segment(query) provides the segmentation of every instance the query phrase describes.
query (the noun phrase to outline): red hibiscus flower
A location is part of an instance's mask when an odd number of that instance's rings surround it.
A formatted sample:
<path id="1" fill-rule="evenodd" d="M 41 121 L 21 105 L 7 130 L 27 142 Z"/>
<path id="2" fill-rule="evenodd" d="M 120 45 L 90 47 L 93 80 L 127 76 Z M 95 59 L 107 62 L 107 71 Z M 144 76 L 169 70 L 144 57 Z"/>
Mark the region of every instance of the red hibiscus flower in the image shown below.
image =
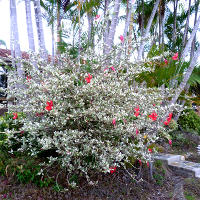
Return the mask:
<path id="1" fill-rule="evenodd" d="M 100 15 L 96 15 L 95 20 L 99 19 L 100 17 Z"/>
<path id="2" fill-rule="evenodd" d="M 115 127 L 116 125 L 116 120 L 114 119 L 113 118 L 112 123 Z"/>
<path id="3" fill-rule="evenodd" d="M 168 60 L 165 59 L 164 61 L 166 65 L 168 64 Z"/>
<path id="4" fill-rule="evenodd" d="M 164 122 L 164 123 L 166 126 L 169 125 L 170 122 L 172 118 L 173 113 L 169 113 L 169 116 L 167 117 L 167 121 Z"/>
<path id="5" fill-rule="evenodd" d="M 136 130 L 136 135 L 140 134 L 139 133 L 139 130 L 137 128 Z"/>
<path id="6" fill-rule="evenodd" d="M 17 113 L 13 113 L 13 118 L 14 120 L 18 118 L 18 114 Z"/>
<path id="7" fill-rule="evenodd" d="M 154 112 L 150 115 L 149 116 L 154 122 L 156 120 L 158 115 Z"/>
<path id="8" fill-rule="evenodd" d="M 139 112 L 135 112 L 134 114 L 136 117 L 139 116 Z"/>
<path id="9" fill-rule="evenodd" d="M 150 148 L 147 150 L 151 153 L 152 153 L 152 149 Z"/>
<path id="10" fill-rule="evenodd" d="M 167 121 L 169 121 L 170 122 L 172 118 L 173 114 L 174 113 L 169 113 L 169 115 L 167 119 Z"/>
<path id="11" fill-rule="evenodd" d="M 87 83 L 91 83 L 90 82 L 92 78 L 92 77 L 88 72 L 88 75 L 85 79 Z"/>
<path id="12" fill-rule="evenodd" d="M 123 35 L 120 35 L 120 38 L 121 42 L 124 42 L 124 38 Z"/>
<path id="13" fill-rule="evenodd" d="M 108 168 L 110 169 L 110 173 L 113 174 L 115 171 L 116 173 L 116 166 Z"/>
<path id="14" fill-rule="evenodd" d="M 178 53 L 175 53 L 173 57 L 172 56 L 172 60 L 178 60 Z"/>
<path id="15" fill-rule="evenodd" d="M 52 110 L 53 105 L 53 101 L 49 101 L 51 102 L 47 101 L 46 104 L 48 105 L 44 108 L 48 111 Z"/>
<path id="16" fill-rule="evenodd" d="M 164 121 L 164 123 L 166 126 L 170 124 L 169 123 L 168 121 Z"/>
<path id="17" fill-rule="evenodd" d="M 140 160 L 138 160 L 138 161 L 141 167 L 142 164 L 142 161 Z"/>
<path id="18" fill-rule="evenodd" d="M 172 140 L 169 140 L 169 145 L 172 145 Z"/>
<path id="19" fill-rule="evenodd" d="M 26 78 L 29 83 L 31 79 L 31 78 L 32 77 L 27 75 Z"/>
<path id="20" fill-rule="evenodd" d="M 140 110 L 139 106 L 133 110 L 136 112 L 140 112 Z"/>
<path id="21" fill-rule="evenodd" d="M 113 66 L 109 68 L 113 71 L 116 71 L 114 67 Z"/>
<path id="22" fill-rule="evenodd" d="M 139 116 L 140 112 L 140 110 L 139 106 L 135 108 L 134 109 L 135 113 L 134 114 L 136 117 Z"/>

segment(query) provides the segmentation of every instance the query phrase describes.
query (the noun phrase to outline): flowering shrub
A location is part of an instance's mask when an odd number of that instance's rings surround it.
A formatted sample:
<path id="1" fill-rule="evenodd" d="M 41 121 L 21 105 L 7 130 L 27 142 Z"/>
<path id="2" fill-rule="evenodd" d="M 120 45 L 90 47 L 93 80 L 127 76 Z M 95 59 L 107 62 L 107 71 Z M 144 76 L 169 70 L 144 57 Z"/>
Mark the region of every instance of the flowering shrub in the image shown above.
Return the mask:
<path id="1" fill-rule="evenodd" d="M 19 119 L 23 124 L 22 131 L 26 131 L 28 135 L 17 138 L 22 144 L 19 150 L 24 151 L 29 151 L 32 156 L 46 150 L 56 150 L 57 156 L 49 157 L 49 163 L 59 162 L 61 166 L 65 167 L 69 173 L 82 171 L 88 178 L 88 173 L 91 169 L 103 172 L 114 173 L 119 166 L 125 166 L 131 156 L 148 166 L 152 158 L 152 152 L 156 153 L 156 149 L 150 149 L 149 146 L 154 143 L 161 137 L 165 137 L 169 140 L 170 138 L 167 133 L 168 129 L 163 122 L 167 113 L 180 108 L 178 105 L 169 105 L 161 104 L 173 95 L 173 90 L 157 88 L 148 88 L 140 86 L 133 81 L 134 77 L 139 73 L 148 69 L 123 61 L 118 65 L 102 67 L 101 57 L 84 58 L 91 68 L 90 73 L 87 72 L 84 65 L 78 66 L 78 64 L 67 55 L 63 55 L 57 64 L 51 65 L 38 59 L 32 62 L 38 69 L 31 65 L 31 61 L 28 63 L 24 61 L 24 68 L 28 75 L 23 78 L 16 77 L 15 71 L 10 72 L 8 94 L 16 97 L 16 105 L 9 107 L 9 110 L 14 113 L 23 112 L 27 118 Z M 11 145 L 14 136 L 12 131 L 8 131 Z"/>

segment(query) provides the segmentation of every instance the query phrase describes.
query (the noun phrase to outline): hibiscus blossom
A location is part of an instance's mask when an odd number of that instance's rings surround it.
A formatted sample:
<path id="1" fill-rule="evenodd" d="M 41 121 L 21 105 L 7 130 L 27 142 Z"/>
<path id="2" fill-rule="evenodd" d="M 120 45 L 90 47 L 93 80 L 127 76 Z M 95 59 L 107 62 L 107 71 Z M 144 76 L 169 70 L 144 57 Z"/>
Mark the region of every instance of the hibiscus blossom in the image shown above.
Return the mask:
<path id="1" fill-rule="evenodd" d="M 120 38 L 121 42 L 124 42 L 124 38 L 123 35 L 120 35 Z"/>
<path id="2" fill-rule="evenodd" d="M 44 108 L 48 111 L 52 110 L 53 105 L 53 101 L 49 101 L 51 102 L 47 101 L 46 104 L 48 105 Z"/>
<path id="3" fill-rule="evenodd" d="M 152 153 L 152 149 L 150 148 L 147 150 L 151 153 Z"/>
<path id="4" fill-rule="evenodd" d="M 136 117 L 139 116 L 140 112 L 140 110 L 139 106 L 135 108 L 134 109 L 135 113 L 134 114 Z"/>
<path id="5" fill-rule="evenodd" d="M 172 60 L 178 60 L 178 53 L 175 53 L 173 57 L 172 56 Z"/>
<path id="6" fill-rule="evenodd" d="M 154 122 L 156 120 L 158 115 L 154 112 L 150 115 L 149 116 Z"/>
<path id="7" fill-rule="evenodd" d="M 90 82 L 92 78 L 92 74 L 91 76 L 88 72 L 88 75 L 85 79 L 87 83 L 91 83 Z"/>
<path id="8" fill-rule="evenodd" d="M 172 115 L 174 114 L 170 113 L 169 112 L 169 116 L 168 116 L 166 121 L 164 123 L 166 126 L 169 125 L 170 122 L 172 118 Z"/>
<path id="9" fill-rule="evenodd" d="M 113 66 L 109 68 L 113 71 L 116 71 L 114 67 Z"/>
<path id="10" fill-rule="evenodd" d="M 142 161 L 140 160 L 138 160 L 140 165 L 142 165 Z"/>
<path id="11" fill-rule="evenodd" d="M 115 171 L 116 173 L 116 166 L 112 167 L 110 167 L 110 172 L 112 175 Z"/>
<path id="12" fill-rule="evenodd" d="M 116 125 L 116 120 L 114 119 L 113 118 L 112 123 L 115 127 Z"/>
<path id="13" fill-rule="evenodd" d="M 95 21 L 96 20 L 100 18 L 100 15 L 96 15 L 95 17 Z"/>
<path id="14" fill-rule="evenodd" d="M 168 60 L 166 58 L 164 61 L 166 65 L 168 64 Z"/>
<path id="15" fill-rule="evenodd" d="M 13 119 L 17 119 L 18 118 L 18 114 L 17 113 L 13 113 Z"/>

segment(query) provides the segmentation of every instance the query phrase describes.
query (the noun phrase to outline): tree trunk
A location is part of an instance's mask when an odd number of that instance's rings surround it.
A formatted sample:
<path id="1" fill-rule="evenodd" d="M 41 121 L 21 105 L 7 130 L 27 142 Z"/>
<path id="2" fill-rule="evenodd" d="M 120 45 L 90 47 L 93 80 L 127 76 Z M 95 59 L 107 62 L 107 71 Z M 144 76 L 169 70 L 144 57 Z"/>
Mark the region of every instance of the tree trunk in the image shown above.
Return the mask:
<path id="1" fill-rule="evenodd" d="M 78 14 L 79 26 L 79 30 L 78 45 L 78 60 L 80 64 L 80 58 L 81 44 L 81 15 L 80 15 L 82 4 L 82 0 L 79 0 L 78 3 Z"/>
<path id="2" fill-rule="evenodd" d="M 40 6 L 40 0 L 34 0 L 34 6 L 35 12 L 36 24 L 38 36 L 38 40 L 40 49 L 42 53 L 42 57 L 45 59 L 47 59 L 48 56 L 47 53 L 45 46 L 44 34 L 42 22 L 42 16 Z"/>
<path id="3" fill-rule="evenodd" d="M 109 32 L 108 37 L 105 48 L 105 54 L 109 54 L 111 50 L 114 40 L 115 32 L 116 32 L 116 28 L 118 20 L 118 16 L 121 2 L 121 0 L 115 0 L 114 12 L 113 15 L 111 23 L 111 26 Z"/>
<path id="4" fill-rule="evenodd" d="M 176 34 L 176 22 L 177 14 L 178 0 L 174 0 L 174 16 L 173 31 L 172 39 L 173 43 L 173 50 L 175 48 Z"/>
<path id="5" fill-rule="evenodd" d="M 162 28 L 162 23 L 161 10 L 161 3 L 160 1 L 159 7 L 159 11 L 158 15 L 159 17 L 159 38 L 158 36 L 159 44 L 159 48 L 161 44 Z"/>
<path id="6" fill-rule="evenodd" d="M 187 40 L 188 30 L 189 24 L 190 12 L 191 4 L 191 0 L 189 0 L 189 5 L 187 14 L 187 18 L 185 27 L 183 39 L 182 44 L 182 48 L 184 48 Z"/>
<path id="7" fill-rule="evenodd" d="M 142 0 L 142 10 L 141 23 L 141 35 L 144 35 L 144 14 L 145 16 L 144 11 L 144 0 Z"/>
<path id="8" fill-rule="evenodd" d="M 57 54 L 59 55 L 60 54 L 59 47 L 61 44 L 61 19 L 60 14 L 61 4 L 61 0 L 57 0 Z"/>
<path id="9" fill-rule="evenodd" d="M 34 53 L 35 49 L 35 45 L 34 41 L 33 28 L 32 22 L 31 9 L 31 1 L 29 0 L 25 0 L 26 16 L 27 29 L 28 35 L 29 47 L 30 51 L 31 49 Z"/>
<path id="10" fill-rule="evenodd" d="M 88 45 L 90 46 L 94 46 L 93 41 L 92 35 L 93 25 L 93 20 L 94 20 L 91 12 L 93 11 L 89 12 L 87 12 L 88 24 Z"/>
<path id="11" fill-rule="evenodd" d="M 108 20 L 105 31 L 104 32 L 103 38 L 104 42 L 104 46 L 105 45 L 107 40 L 109 32 L 109 29 L 110 25 L 109 20 Z M 110 0 L 105 0 L 104 11 L 104 20 L 106 18 L 109 4 L 110 4 Z M 105 46 L 104 47 L 104 54 L 105 52 Z"/>
<path id="12" fill-rule="evenodd" d="M 132 11 L 132 4 L 133 6 L 132 0 L 128 0 L 128 4 L 127 8 L 128 12 L 127 10 L 127 16 L 125 24 L 125 25 L 123 36 L 125 40 L 126 38 L 128 33 L 128 29 L 130 24 L 131 15 Z M 118 57 L 118 59 L 120 59 L 122 51 L 120 51 Z M 122 46 L 124 46 L 124 43 L 122 43 Z"/>
<path id="13" fill-rule="evenodd" d="M 199 4 L 199 0 L 195 0 L 195 12 L 194 27 L 195 27 L 197 19 L 198 10 Z M 190 59 L 192 59 L 194 55 L 195 47 L 196 37 L 196 33 L 195 36 L 193 40 L 191 50 Z"/>
<path id="14" fill-rule="evenodd" d="M 132 42 L 133 28 L 134 18 L 134 14 L 132 10 L 131 11 L 131 17 L 129 27 L 128 43 L 128 54 L 130 55 L 131 54 L 132 46 Z M 136 39 L 135 41 L 137 42 Z"/>
<path id="15" fill-rule="evenodd" d="M 52 23 L 51 33 L 52 35 L 52 59 L 51 57 L 52 64 L 54 64 L 55 54 L 55 44 L 54 31 L 54 23 Z"/>
<path id="16" fill-rule="evenodd" d="M 183 79 L 179 86 L 176 90 L 175 94 L 171 101 L 170 100 L 169 104 L 175 104 L 182 91 L 183 91 L 194 69 L 197 62 L 198 58 L 200 55 L 200 46 L 199 46 L 193 57 L 189 66 L 186 72 L 183 77 Z"/>
<path id="17" fill-rule="evenodd" d="M 147 37 L 149 34 L 152 22 L 156 13 L 160 0 L 157 0 L 155 4 L 154 3 L 154 7 L 150 17 L 148 21 L 148 22 L 145 32 L 144 37 L 143 35 L 142 39 L 138 52 L 138 56 L 137 60 L 140 61 L 142 58 L 143 51 L 144 49 L 145 43 L 144 39 L 147 38 Z"/>
<path id="18" fill-rule="evenodd" d="M 19 39 L 18 28 L 17 19 L 16 2 L 15 0 L 10 0 L 10 9 L 11 25 L 12 27 L 11 32 L 11 36 L 13 39 L 14 49 L 13 47 L 14 51 L 14 57 L 17 58 L 21 58 L 21 53 Z M 19 77 L 23 77 L 23 70 L 21 65 L 20 64 L 20 63 L 15 64 L 17 65 L 17 72 Z"/>
<path id="19" fill-rule="evenodd" d="M 191 45 L 194 39 L 200 23 L 200 15 L 195 25 L 188 41 L 182 53 L 181 58 L 182 59 L 184 59 L 187 55 L 191 47 Z"/>

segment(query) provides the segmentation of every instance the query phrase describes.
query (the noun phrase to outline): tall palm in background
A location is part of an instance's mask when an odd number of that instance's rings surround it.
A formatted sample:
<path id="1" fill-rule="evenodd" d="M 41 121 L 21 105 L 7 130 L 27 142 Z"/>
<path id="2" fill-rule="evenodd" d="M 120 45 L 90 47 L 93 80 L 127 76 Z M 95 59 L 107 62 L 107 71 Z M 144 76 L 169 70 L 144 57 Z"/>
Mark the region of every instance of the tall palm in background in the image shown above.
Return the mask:
<path id="1" fill-rule="evenodd" d="M 29 49 L 33 51 L 34 53 L 35 49 L 34 35 L 33 32 L 32 18 L 31 11 L 31 1 L 29 0 L 25 0 L 26 17 L 27 29 L 28 35 Z"/>
<path id="2" fill-rule="evenodd" d="M 21 52 L 19 40 L 18 26 L 17 19 L 16 1 L 17 0 L 10 0 L 10 13 L 11 25 L 10 36 L 11 40 L 10 44 L 11 48 L 12 56 L 17 58 L 21 58 Z M 22 77 L 23 75 L 23 70 L 21 65 L 19 64 L 21 63 L 17 63 L 17 72 L 19 77 Z"/>
<path id="3" fill-rule="evenodd" d="M 45 45 L 44 30 L 43 31 L 42 16 L 40 4 L 40 0 L 34 0 L 34 5 L 35 15 L 36 23 L 38 38 L 39 46 L 42 53 L 43 58 L 46 59 L 47 59 L 47 53 Z"/>

